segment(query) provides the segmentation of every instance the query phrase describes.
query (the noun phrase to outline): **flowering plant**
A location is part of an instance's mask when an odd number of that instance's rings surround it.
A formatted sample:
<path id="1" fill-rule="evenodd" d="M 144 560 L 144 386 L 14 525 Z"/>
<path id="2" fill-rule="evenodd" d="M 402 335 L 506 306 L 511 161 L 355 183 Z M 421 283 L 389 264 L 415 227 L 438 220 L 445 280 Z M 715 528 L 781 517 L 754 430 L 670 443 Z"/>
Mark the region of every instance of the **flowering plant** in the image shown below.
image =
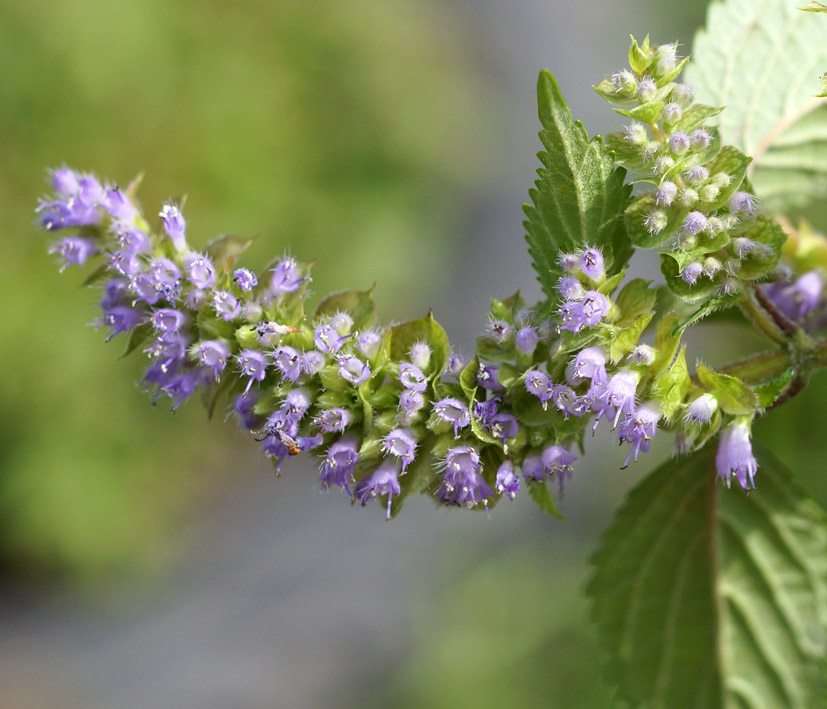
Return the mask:
<path id="1" fill-rule="evenodd" d="M 491 510 L 501 500 L 526 492 L 546 511 L 559 517 L 551 482 L 561 491 L 584 448 L 585 433 L 608 426 L 626 448 L 623 468 L 647 452 L 657 431 L 672 433 L 680 459 L 664 464 L 631 493 L 594 560 L 597 568 L 589 589 L 621 697 L 635 706 L 758 706 L 769 695 L 771 706 L 810 706 L 822 690 L 818 670 L 827 650 L 827 532 L 823 513 L 806 499 L 777 461 L 751 444 L 751 422 L 797 393 L 815 370 L 827 364 L 824 296 L 827 242 L 806 223 L 795 228 L 782 217 L 785 207 L 824 193 L 827 163 L 812 166 L 801 155 L 827 142 L 825 103 L 810 97 L 798 74 L 826 28 L 779 0 L 746 11 L 735 1 L 713 5 L 708 30 L 697 39 L 694 65 L 678 56 L 677 45 L 632 41 L 628 66 L 594 87 L 629 122 L 623 131 L 592 140 L 570 112 L 551 73 L 541 72 L 538 88 L 542 166 L 525 212 L 528 247 L 545 298 L 528 305 L 518 293 L 492 303 L 487 329 L 470 360 L 453 351 L 434 315 L 391 327 L 377 327 L 371 290 L 331 293 L 309 312 L 310 265 L 285 255 L 257 273 L 238 263 L 250 240 L 221 236 L 200 249 L 191 245 L 182 204 L 167 202 L 154 229 L 137 203 L 138 179 L 124 188 L 63 166 L 50 174 L 53 192 L 36 207 L 40 224 L 48 232 L 71 231 L 51 246 L 65 267 L 99 261 L 85 282 L 102 288 L 100 325 L 149 358 L 142 384 L 156 400 L 166 396 L 174 410 L 197 392 L 210 412 L 227 407 L 273 462 L 277 475 L 290 456 L 317 455 L 321 488 L 340 488 L 351 501 L 381 500 L 389 519 L 412 494 L 425 493 L 444 505 Z M 770 338 L 775 348 L 725 367 L 689 366 L 682 338 L 688 327 L 735 314 Z M 754 58 L 765 51 L 749 29 L 760 25 L 774 38 L 780 25 L 795 28 L 796 43 L 773 45 L 788 61 L 771 63 L 756 77 Z M 634 248 L 657 251 L 664 284 L 626 276 Z M 727 66 L 723 86 L 714 73 Z"/>

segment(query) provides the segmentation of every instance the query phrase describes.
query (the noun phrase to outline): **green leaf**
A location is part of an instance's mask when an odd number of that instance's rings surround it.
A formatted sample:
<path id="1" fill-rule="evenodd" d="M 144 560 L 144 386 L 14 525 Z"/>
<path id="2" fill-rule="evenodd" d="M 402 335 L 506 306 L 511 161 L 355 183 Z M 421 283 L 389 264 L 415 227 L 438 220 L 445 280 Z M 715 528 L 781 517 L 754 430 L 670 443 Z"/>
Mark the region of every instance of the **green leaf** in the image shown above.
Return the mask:
<path id="1" fill-rule="evenodd" d="M 542 125 L 540 135 L 545 151 L 538 154 L 543 166 L 537 170 L 539 177 L 530 193 L 532 205 L 524 205 L 529 252 L 546 296 L 555 297 L 554 286 L 561 273 L 557 262 L 559 253 L 575 251 L 587 244 L 602 247 L 610 275 L 625 267 L 632 250 L 621 216 L 630 198 L 631 186 L 624 185 L 625 169 L 613 168 L 613 160 L 604 150 L 600 136 L 590 140 L 582 123 L 574 120 L 551 73 L 543 70 L 538 79 L 539 118 Z"/>
<path id="2" fill-rule="evenodd" d="M 800 9 L 807 12 L 818 12 L 827 13 L 827 6 L 815 0 L 811 0 L 808 4 Z"/>
<path id="3" fill-rule="evenodd" d="M 346 312 L 352 316 L 354 323 L 354 329 L 358 331 L 369 327 L 374 323 L 376 316 L 376 310 L 373 298 L 373 286 L 369 289 L 364 291 L 343 291 L 330 294 L 320 303 L 316 310 L 314 319 L 333 315 L 338 312 Z"/>
<path id="4" fill-rule="evenodd" d="M 644 40 L 643 44 L 640 46 L 634 36 L 631 36 L 632 45 L 629 51 L 628 60 L 631 68 L 639 75 L 644 74 L 652 61 L 653 54 L 650 47 L 649 38 L 648 34 Z"/>
<path id="5" fill-rule="evenodd" d="M 222 235 L 215 238 L 208 243 L 205 248 L 206 254 L 213 262 L 217 270 L 228 272 L 233 266 L 236 261 L 249 247 L 255 240 L 255 238 L 245 238 L 228 235 Z"/>
<path id="6" fill-rule="evenodd" d="M 755 387 L 754 390 L 760 406 L 764 408 L 771 406 L 787 387 L 795 376 L 795 369 L 790 366 L 786 371 L 763 384 Z"/>
<path id="7" fill-rule="evenodd" d="M 411 321 L 391 328 L 389 333 L 390 341 L 390 356 L 393 361 L 402 361 L 407 359 L 409 350 L 414 343 L 422 341 L 427 343 L 431 347 L 432 353 L 427 373 L 432 377 L 438 377 L 444 370 L 450 356 L 450 346 L 447 335 L 441 325 L 433 317 L 430 311 L 426 317 Z"/>
<path id="8" fill-rule="evenodd" d="M 535 481 L 526 483 L 529 494 L 532 498 L 543 511 L 556 518 L 562 520 L 566 518 L 559 511 L 553 496 L 546 482 L 544 481 Z"/>
<path id="9" fill-rule="evenodd" d="M 827 61 L 827 19 L 800 13 L 791 0 L 728 0 L 713 2 L 709 7 L 706 27 L 696 34 L 691 64 L 687 67 L 686 82 L 693 86 L 700 102 L 727 107 L 721 115 L 719 127 L 725 142 L 733 145 L 754 158 L 748 174 L 762 200 L 771 208 L 782 210 L 827 195 L 827 101 L 812 96 L 814 78 Z"/>
<path id="10" fill-rule="evenodd" d="M 629 281 L 619 294 L 615 303 L 620 312 L 620 316 L 616 324 L 620 327 L 628 326 L 635 322 L 641 314 L 653 314 L 657 294 L 656 290 L 650 288 L 651 281 L 638 278 Z"/>
<path id="11" fill-rule="evenodd" d="M 672 363 L 678 350 L 680 343 L 682 332 L 679 328 L 680 318 L 676 313 L 669 313 L 662 318 L 657 329 L 654 342 L 654 347 L 658 354 L 656 361 L 650 366 L 649 371 L 657 375 Z"/>
<path id="12" fill-rule="evenodd" d="M 728 174 L 731 178 L 729 185 L 721 189 L 717 198 L 712 202 L 702 202 L 703 208 L 709 211 L 719 208 L 726 204 L 735 192 L 741 187 L 752 159 L 733 147 L 726 144 L 721 150 L 716 157 L 707 164 L 710 176 L 720 172 Z"/>
<path id="13" fill-rule="evenodd" d="M 702 385 L 711 391 L 716 397 L 723 411 L 728 414 L 734 415 L 751 414 L 759 407 L 758 399 L 750 387 L 734 376 L 713 372 L 703 365 L 697 365 L 697 376 Z"/>
<path id="14" fill-rule="evenodd" d="M 710 447 L 688 458 L 665 463 L 631 491 L 591 561 L 597 567 L 586 591 L 592 600 L 592 616 L 610 658 L 610 676 L 619 686 L 617 696 L 633 709 L 810 709 L 821 705 L 825 691 L 822 669 L 827 647 L 827 523 L 824 512 L 795 485 L 785 468 L 767 452 L 759 449 L 758 489 L 747 496 L 738 486 L 728 489 L 716 479 L 714 448 Z"/>
<path id="15" fill-rule="evenodd" d="M 657 400 L 662 407 L 664 418 L 669 422 L 678 411 L 691 386 L 691 380 L 689 376 L 685 356 L 685 347 L 683 347 L 670 367 L 659 374 L 654 380 L 650 392 L 651 398 Z"/>
<path id="16" fill-rule="evenodd" d="M 640 105 L 632 109 L 614 109 L 618 114 L 647 124 L 654 124 L 661 120 L 661 115 L 664 105 L 663 101 L 651 101 Z"/>
<path id="17" fill-rule="evenodd" d="M 121 356 L 122 358 L 127 356 L 137 349 L 149 336 L 152 331 L 152 326 L 148 321 L 137 326 L 129 331 L 127 343 L 125 350 Z"/>

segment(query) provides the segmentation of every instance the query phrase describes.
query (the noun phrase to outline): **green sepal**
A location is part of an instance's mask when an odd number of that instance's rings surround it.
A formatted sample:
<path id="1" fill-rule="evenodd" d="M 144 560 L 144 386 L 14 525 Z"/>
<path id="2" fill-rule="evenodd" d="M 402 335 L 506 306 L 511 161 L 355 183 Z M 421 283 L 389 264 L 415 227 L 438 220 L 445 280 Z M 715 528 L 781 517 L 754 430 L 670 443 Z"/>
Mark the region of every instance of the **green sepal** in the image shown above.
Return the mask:
<path id="1" fill-rule="evenodd" d="M 389 349 L 391 361 L 398 362 L 406 360 L 411 347 L 414 343 L 422 341 L 428 344 L 431 349 L 431 356 L 426 374 L 431 378 L 436 378 L 441 375 L 447 365 L 450 355 L 450 344 L 443 328 L 433 317 L 432 311 L 427 316 L 394 327 L 389 330 Z"/>
<path id="2" fill-rule="evenodd" d="M 691 387 L 691 381 L 686 363 L 685 354 L 686 348 L 682 347 L 671 366 L 655 377 L 650 390 L 650 397 L 657 400 L 662 409 L 664 417 L 667 421 L 671 421 L 680 408 Z"/>
<path id="3" fill-rule="evenodd" d="M 619 114 L 646 124 L 654 124 L 660 121 L 664 104 L 663 101 L 650 101 L 631 109 L 614 109 Z"/>
<path id="4" fill-rule="evenodd" d="M 217 271 L 226 273 L 230 271 L 237 260 L 249 247 L 255 241 L 255 237 L 251 238 L 245 238 L 229 235 L 221 235 L 211 240 L 206 246 L 205 251 L 206 255 L 211 259 Z"/>
<path id="5" fill-rule="evenodd" d="M 771 379 L 765 383 L 754 387 L 754 392 L 756 396 L 760 407 L 765 408 L 771 406 L 786 389 L 795 376 L 795 369 L 791 367 L 784 372 Z"/>
<path id="6" fill-rule="evenodd" d="M 821 75 L 820 79 L 821 83 L 821 89 L 819 93 L 813 96 L 817 98 L 827 98 L 827 71 Z"/>
<path id="7" fill-rule="evenodd" d="M 654 58 L 650 46 L 648 33 L 640 46 L 634 36 L 630 36 L 632 43 L 628 55 L 629 64 L 633 71 L 640 75 L 644 74 Z"/>
<path id="8" fill-rule="evenodd" d="M 353 328 L 355 332 L 368 328 L 374 324 L 376 317 L 376 310 L 373 298 L 374 286 L 367 290 L 362 291 L 350 290 L 331 293 L 319 304 L 315 312 L 314 321 L 326 316 L 331 316 L 339 312 L 348 313 L 354 320 Z"/>
<path id="9" fill-rule="evenodd" d="M 564 515 L 558 510 L 556 503 L 546 481 L 533 481 L 531 482 L 526 482 L 526 486 L 531 497 L 543 511 L 555 518 L 561 520 L 565 519 Z"/>
<path id="10" fill-rule="evenodd" d="M 212 311 L 205 309 L 199 312 L 197 318 L 197 328 L 203 334 L 211 335 L 212 337 L 230 340 L 234 336 L 235 330 L 232 322 L 226 321 L 214 315 Z"/>
<path id="11" fill-rule="evenodd" d="M 732 415 L 744 415 L 754 413 L 760 406 L 758 398 L 751 388 L 740 380 L 733 376 L 714 372 L 703 365 L 697 365 L 697 377 L 701 384 L 714 394 L 722 410 L 726 413 Z"/>
<path id="12" fill-rule="evenodd" d="M 656 204 L 655 194 L 647 193 L 634 199 L 625 211 L 624 217 L 630 239 L 635 246 L 650 249 L 658 246 L 670 238 L 681 228 L 690 209 L 681 209 L 673 210 L 666 208 L 661 209 Z M 649 230 L 645 224 L 645 220 L 653 210 L 662 211 L 667 217 L 667 224 L 660 232 L 654 233 Z"/>
<path id="13" fill-rule="evenodd" d="M 319 407 L 328 409 L 333 408 L 338 408 L 353 409 L 353 398 L 351 393 L 343 390 L 339 391 L 324 388 L 318 396 L 315 402 Z"/>
<path id="14" fill-rule="evenodd" d="M 708 106 L 701 104 L 693 104 L 692 106 L 683 111 L 681 118 L 674 123 L 674 130 L 688 133 L 702 126 L 705 122 L 719 114 L 723 109 L 719 107 Z"/>

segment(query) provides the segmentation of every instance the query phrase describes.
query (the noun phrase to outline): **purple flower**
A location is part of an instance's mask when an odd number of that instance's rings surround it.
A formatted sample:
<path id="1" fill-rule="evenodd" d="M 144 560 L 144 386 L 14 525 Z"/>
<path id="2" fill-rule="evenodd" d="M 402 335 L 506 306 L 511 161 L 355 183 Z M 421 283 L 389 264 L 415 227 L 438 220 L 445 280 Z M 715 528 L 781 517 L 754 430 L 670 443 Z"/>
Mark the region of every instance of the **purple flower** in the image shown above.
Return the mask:
<path id="1" fill-rule="evenodd" d="M 382 441 L 382 451 L 399 459 L 402 464 L 402 472 L 404 473 L 407 467 L 414 459 L 417 444 L 413 433 L 407 429 L 393 429 Z"/>
<path id="2" fill-rule="evenodd" d="M 507 321 L 490 317 L 488 325 L 487 331 L 495 341 L 501 344 L 506 342 L 511 336 L 513 329 Z"/>
<path id="3" fill-rule="evenodd" d="M 353 319 L 347 312 L 339 311 L 330 317 L 330 324 L 339 335 L 343 337 L 350 334 L 353 324 Z"/>
<path id="4" fill-rule="evenodd" d="M 401 494 L 401 487 L 398 481 L 398 468 L 395 462 L 385 459 L 372 474 L 360 480 L 355 487 L 354 493 L 364 507 L 370 499 L 382 494 L 388 495 L 387 508 L 387 519 L 390 519 L 391 512 L 392 496 Z"/>
<path id="5" fill-rule="evenodd" d="M 130 278 L 129 285 L 130 289 L 136 296 L 135 303 L 143 301 L 149 305 L 154 305 L 161 299 L 161 295 L 156 287 L 154 279 L 149 274 L 141 274 Z"/>
<path id="6" fill-rule="evenodd" d="M 371 371 L 369 366 L 354 355 L 345 354 L 338 357 L 338 374 L 343 379 L 354 385 L 359 385 L 371 377 Z"/>
<path id="7" fill-rule="evenodd" d="M 641 102 L 647 102 L 652 99 L 657 90 L 657 85 L 653 79 L 649 76 L 643 76 L 638 83 L 638 96 Z"/>
<path id="8" fill-rule="evenodd" d="M 247 430 L 254 430 L 260 427 L 261 423 L 261 417 L 256 414 L 254 409 L 258 399 L 256 392 L 248 396 L 246 393 L 236 396 L 233 406 L 235 412 L 241 426 Z"/>
<path id="9" fill-rule="evenodd" d="M 676 102 L 669 102 L 664 105 L 662 113 L 664 122 L 669 123 L 674 123 L 682 117 L 682 109 Z"/>
<path id="10" fill-rule="evenodd" d="M 748 192 L 742 191 L 736 191 L 729 200 L 728 204 L 730 212 L 734 214 L 740 215 L 749 219 L 755 215 L 755 210 L 756 198 Z"/>
<path id="11" fill-rule="evenodd" d="M 337 352 L 341 348 L 342 344 L 346 338 L 340 337 L 332 325 L 327 323 L 318 325 L 314 333 L 314 342 L 317 348 L 323 352 L 330 354 Z"/>
<path id="12" fill-rule="evenodd" d="M 690 147 L 690 138 L 684 133 L 679 131 L 672 134 L 668 140 L 669 147 L 673 154 L 677 155 L 681 155 L 687 152 Z"/>
<path id="13" fill-rule="evenodd" d="M 112 253 L 109 258 L 110 269 L 122 275 L 129 276 L 135 276 L 141 273 L 143 269 L 143 264 L 139 257 L 131 251 L 119 250 Z"/>
<path id="14" fill-rule="evenodd" d="M 409 353 L 409 357 L 412 363 L 421 370 L 425 370 L 429 365 L 432 352 L 431 348 L 426 342 L 418 341 L 411 346 Z"/>
<path id="15" fill-rule="evenodd" d="M 575 393 L 570 387 L 561 384 L 554 386 L 551 399 L 555 405 L 563 414 L 566 421 L 570 414 L 578 418 L 583 416 L 587 407 L 587 403 L 577 397 Z"/>
<path id="16" fill-rule="evenodd" d="M 227 291 L 215 291 L 213 298 L 213 305 L 216 312 L 223 320 L 230 321 L 238 317 L 240 312 L 240 307 L 238 299 Z"/>
<path id="17" fill-rule="evenodd" d="M 495 397 L 487 401 L 476 402 L 474 406 L 474 416 L 481 421 L 482 425 L 487 428 L 492 417 L 498 413 L 498 403 L 501 397 Z"/>
<path id="18" fill-rule="evenodd" d="M 581 282 L 575 276 L 564 276 L 558 280 L 556 287 L 561 296 L 564 300 L 577 300 L 581 298 L 585 292 Z"/>
<path id="19" fill-rule="evenodd" d="M 67 228 L 98 224 L 101 219 L 101 213 L 93 206 L 86 205 L 78 199 L 70 199 L 66 202 L 62 201 L 48 202 L 41 200 L 36 209 L 36 213 L 40 214 L 39 222 L 46 231 L 55 231 Z"/>
<path id="20" fill-rule="evenodd" d="M 422 392 L 427 388 L 427 379 L 421 370 L 413 364 L 409 363 L 402 363 L 399 368 L 399 379 L 405 389 Z"/>
<path id="21" fill-rule="evenodd" d="M 186 248 L 186 239 L 185 235 L 186 227 L 186 223 L 179 206 L 172 202 L 168 202 L 163 207 L 159 215 L 162 220 L 164 229 L 167 235 L 173 243 L 174 247 L 179 251 L 184 251 Z"/>
<path id="22" fill-rule="evenodd" d="M 196 347 L 196 355 L 201 365 L 208 369 L 212 369 L 215 380 L 218 381 L 220 377 L 220 372 L 224 370 L 230 355 L 229 347 L 222 340 L 207 340 L 199 343 Z"/>
<path id="23" fill-rule="evenodd" d="M 88 207 L 96 207 L 102 204 L 106 195 L 105 190 L 95 176 L 87 174 L 80 177 L 79 181 L 80 189 L 77 195 L 77 200 Z"/>
<path id="24" fill-rule="evenodd" d="M 687 180 L 690 184 L 697 184 L 706 181 L 709 177 L 709 173 L 707 168 L 701 165 L 696 165 L 689 168 L 685 173 Z"/>
<path id="25" fill-rule="evenodd" d="M 410 390 L 404 390 L 400 396 L 399 403 L 400 414 L 399 419 L 401 425 L 406 426 L 412 425 L 415 422 L 417 414 L 425 405 L 425 400 L 421 392 Z"/>
<path id="26" fill-rule="evenodd" d="M 549 475 L 556 476 L 560 487 L 562 489 L 564 480 L 570 478 L 572 473 L 572 464 L 578 457 L 561 446 L 549 444 L 544 447 L 540 457 L 543 468 Z"/>
<path id="27" fill-rule="evenodd" d="M 279 346 L 275 351 L 273 355 L 275 364 L 277 368 L 282 374 L 282 379 L 288 379 L 295 382 L 300 377 L 302 368 L 302 359 L 298 352 L 293 348 L 288 346 Z"/>
<path id="28" fill-rule="evenodd" d="M 258 280 L 255 274 L 246 268 L 239 268 L 233 272 L 233 280 L 242 292 L 250 292 L 254 287 L 258 285 Z"/>
<path id="29" fill-rule="evenodd" d="M 536 454 L 530 454 L 525 457 L 522 464 L 523 477 L 528 481 L 532 480 L 540 482 L 544 480 L 546 471 L 540 456 Z"/>
<path id="30" fill-rule="evenodd" d="M 477 375 L 477 383 L 482 387 L 490 391 L 500 391 L 504 388 L 500 382 L 498 376 L 499 367 L 497 365 L 480 363 Z"/>
<path id="31" fill-rule="evenodd" d="M 170 398 L 175 400 L 172 409 L 174 412 L 183 402 L 183 401 L 194 393 L 202 382 L 203 374 L 195 369 L 190 371 L 179 373 L 173 376 L 163 388 L 163 392 Z"/>
<path id="32" fill-rule="evenodd" d="M 762 287 L 775 305 L 792 320 L 803 320 L 821 305 L 825 282 L 824 277 L 820 271 L 812 270 L 802 275 L 793 284 L 786 281 L 778 281 Z"/>
<path id="33" fill-rule="evenodd" d="M 122 332 L 130 330 L 138 325 L 143 319 L 145 315 L 144 310 L 124 305 L 118 305 L 106 310 L 100 322 L 110 328 L 111 332 L 106 339 L 107 342 Z"/>
<path id="34" fill-rule="evenodd" d="M 114 219 L 124 221 L 133 219 L 138 212 L 131 201 L 119 187 L 112 187 L 106 191 L 102 206 L 111 214 Z"/>
<path id="35" fill-rule="evenodd" d="M 670 206 L 676 197 L 678 189 L 675 183 L 670 180 L 664 180 L 661 184 L 656 194 L 656 204 L 659 206 Z"/>
<path id="36" fill-rule="evenodd" d="M 519 425 L 516 419 L 513 415 L 504 412 L 494 415 L 489 419 L 487 428 L 494 437 L 502 441 L 507 453 L 506 441 L 516 436 L 519 431 Z"/>
<path id="37" fill-rule="evenodd" d="M 156 330 L 164 334 L 178 332 L 182 326 L 186 323 L 187 317 L 184 313 L 178 310 L 169 308 L 161 308 L 153 311 L 151 318 L 151 323 Z"/>
<path id="38" fill-rule="evenodd" d="M 76 196 L 80 190 L 79 174 L 66 166 L 52 170 L 52 176 L 51 183 L 54 190 L 60 195 L 64 197 L 71 197 Z"/>
<path id="39" fill-rule="evenodd" d="M 208 257 L 198 254 L 190 254 L 185 261 L 185 267 L 188 278 L 197 289 L 205 289 L 211 287 L 215 280 L 215 268 L 211 261 Z"/>
<path id="40" fill-rule="evenodd" d="M 519 491 L 520 482 L 518 477 L 513 470 L 513 463 L 509 460 L 505 460 L 500 466 L 497 473 L 495 484 L 495 488 L 498 493 L 505 495 L 512 501 Z"/>
<path id="41" fill-rule="evenodd" d="M 690 234 L 695 235 L 702 231 L 706 228 L 707 222 L 706 216 L 702 212 L 694 211 L 688 214 L 684 222 L 684 230 Z"/>
<path id="42" fill-rule="evenodd" d="M 691 146 L 697 150 L 702 150 L 706 148 L 710 145 L 712 138 L 711 134 L 704 129 L 697 129 L 691 134 L 690 138 Z"/>
<path id="43" fill-rule="evenodd" d="M 615 413 L 613 428 L 617 426 L 621 415 L 630 415 L 634 412 L 636 390 L 640 377 L 639 373 L 628 369 L 623 369 L 611 377 L 607 383 L 596 387 L 593 408 L 597 413 L 594 426 L 595 430 L 605 412 Z"/>
<path id="44" fill-rule="evenodd" d="M 697 397 L 688 405 L 684 420 L 688 424 L 696 423 L 697 424 L 708 424 L 718 407 L 718 403 L 716 397 L 710 393 L 704 393 Z"/>
<path id="45" fill-rule="evenodd" d="M 59 270 L 62 273 L 69 264 L 81 265 L 85 262 L 98 251 L 97 246 L 94 240 L 90 238 L 74 237 L 66 237 L 55 244 L 49 249 L 49 253 L 56 253 L 64 260 Z"/>
<path id="46" fill-rule="evenodd" d="M 700 276 L 704 271 L 703 265 L 699 262 L 695 261 L 690 263 L 682 269 L 680 276 L 682 280 L 691 286 L 695 284 Z"/>
<path id="47" fill-rule="evenodd" d="M 529 326 L 525 326 L 516 331 L 515 337 L 515 343 L 518 349 L 522 352 L 529 355 L 533 354 L 539 341 L 539 336 L 535 330 Z"/>
<path id="48" fill-rule="evenodd" d="M 757 471 L 757 463 L 752 453 L 749 424 L 743 420 L 734 422 L 727 428 L 722 431 L 716 456 L 716 465 L 718 474 L 729 487 L 732 474 L 736 476 L 741 486 L 746 490 L 754 488 L 754 477 Z"/>
<path id="49" fill-rule="evenodd" d="M 302 369 L 308 374 L 312 376 L 318 372 L 324 367 L 326 360 L 325 355 L 316 350 L 311 350 L 304 353 L 302 359 Z"/>
<path id="50" fill-rule="evenodd" d="M 620 424 L 618 435 L 620 442 L 628 442 L 631 446 L 623 466 L 624 468 L 628 466 L 631 457 L 637 463 L 639 452 L 648 452 L 650 448 L 650 441 L 656 432 L 658 423 L 662 415 L 660 408 L 651 401 L 639 407 Z"/>
<path id="51" fill-rule="evenodd" d="M 149 269 L 153 283 L 158 291 L 165 293 L 174 291 L 179 289 L 180 270 L 172 260 L 163 257 L 150 261 L 149 265 Z"/>
<path id="52" fill-rule="evenodd" d="M 267 361 L 265 355 L 257 350 L 249 349 L 244 349 L 237 357 L 240 370 L 243 375 L 248 377 L 248 382 L 242 396 L 246 396 L 254 380 L 260 382 L 266 378 Z"/>
<path id="53" fill-rule="evenodd" d="M 471 421 L 470 413 L 466 404 L 458 399 L 449 397 L 436 402 L 433 406 L 433 411 L 439 420 L 444 422 L 453 424 L 455 438 L 459 437 L 459 430 L 469 425 Z"/>
<path id="54" fill-rule="evenodd" d="M 334 408 L 321 411 L 313 420 L 316 426 L 324 433 L 344 432 L 345 429 L 349 424 L 352 418 L 350 412 L 342 408 Z"/>
<path id="55" fill-rule="evenodd" d="M 128 284 L 123 278 L 111 278 L 106 283 L 104 287 L 104 296 L 101 300 L 100 305 L 103 310 L 107 310 L 116 305 L 124 304 L 127 297 Z"/>
<path id="56" fill-rule="evenodd" d="M 273 294 L 277 296 L 287 293 L 296 291 L 300 285 L 305 279 L 298 276 L 298 264 L 293 258 L 285 258 L 276 265 L 272 270 L 270 288 Z"/>
<path id="57" fill-rule="evenodd" d="M 152 244 L 147 234 L 138 228 L 121 226 L 117 229 L 116 238 L 124 251 L 134 254 L 146 254 L 150 252 L 152 248 Z"/>
<path id="58" fill-rule="evenodd" d="M 153 342 L 142 351 L 150 357 L 157 360 L 161 371 L 176 371 L 184 362 L 186 358 L 189 339 L 179 332 L 170 332 L 155 338 Z"/>
<path id="59" fill-rule="evenodd" d="M 565 303 L 560 309 L 559 313 L 563 322 L 559 329 L 565 329 L 577 333 L 584 327 L 598 324 L 609 311 L 609 303 L 605 296 L 594 290 L 585 292 L 582 298 L 578 301 Z"/>
<path id="60" fill-rule="evenodd" d="M 359 459 L 358 442 L 354 437 L 347 436 L 340 439 L 330 446 L 320 466 L 320 475 L 322 488 L 326 490 L 335 485 L 345 489 L 348 495 L 352 496 L 349 486 L 349 481 L 353 480 L 355 467 Z"/>
<path id="61" fill-rule="evenodd" d="M 604 258 L 600 249 L 593 247 L 587 247 L 582 251 L 580 264 L 582 271 L 587 277 L 593 281 L 598 281 L 602 280 L 605 274 Z"/>
<path id="62" fill-rule="evenodd" d="M 564 273 L 572 275 L 580 271 L 580 257 L 576 254 L 572 254 L 560 253 L 558 257 L 558 263 L 561 269 Z"/>
<path id="63" fill-rule="evenodd" d="M 466 365 L 464 358 L 460 355 L 452 354 L 448 363 L 448 371 L 450 375 L 456 378 L 460 377 Z"/>
<path id="64" fill-rule="evenodd" d="M 476 450 L 470 446 L 464 445 L 448 449 L 439 464 L 439 468 L 442 473 L 442 479 L 436 491 L 436 496 L 443 504 L 465 506 L 470 508 L 482 503 L 488 511 L 488 500 L 493 498 L 494 494 L 481 475 L 481 465 L 479 456 Z"/>
<path id="65" fill-rule="evenodd" d="M 540 370 L 531 370 L 525 373 L 525 386 L 527 391 L 538 398 L 542 404 L 544 409 L 547 408 L 547 402 L 552 398 L 553 388 L 553 384 L 548 376 Z"/>
<path id="66" fill-rule="evenodd" d="M 373 360 L 378 353 L 380 348 L 382 339 L 381 334 L 373 330 L 366 330 L 358 335 L 356 339 L 356 348 L 359 353 L 368 360 Z"/>
<path id="67" fill-rule="evenodd" d="M 607 353 L 600 347 L 596 346 L 583 349 L 576 356 L 571 364 L 571 372 L 573 379 L 573 383 L 578 383 L 584 379 L 592 380 L 592 390 L 595 385 L 605 383 L 607 378 L 606 369 Z"/>

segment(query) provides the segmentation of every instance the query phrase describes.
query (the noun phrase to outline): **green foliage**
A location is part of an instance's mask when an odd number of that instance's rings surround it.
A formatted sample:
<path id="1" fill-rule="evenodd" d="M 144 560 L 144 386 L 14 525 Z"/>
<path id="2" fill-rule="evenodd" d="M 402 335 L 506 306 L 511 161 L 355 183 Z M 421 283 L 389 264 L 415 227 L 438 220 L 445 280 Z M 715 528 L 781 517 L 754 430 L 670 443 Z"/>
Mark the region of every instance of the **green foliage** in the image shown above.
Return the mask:
<path id="1" fill-rule="evenodd" d="M 328 295 L 319 305 L 316 310 L 315 317 L 317 318 L 323 315 L 331 316 L 340 311 L 350 314 L 354 322 L 354 330 L 362 330 L 369 327 L 374 323 L 376 316 L 376 309 L 373 297 L 373 287 L 365 291 L 342 291 Z"/>
<path id="2" fill-rule="evenodd" d="M 529 193 L 533 204 L 523 206 L 528 219 L 524 222 L 532 262 L 546 296 L 552 297 L 560 272 L 557 260 L 560 251 L 572 252 L 587 244 L 602 247 L 610 275 L 619 271 L 627 264 L 632 250 L 621 216 L 631 195 L 631 186 L 624 185 L 625 169 L 613 168 L 613 159 L 605 152 L 600 136 L 590 140 L 582 123 L 574 120 L 551 73 L 543 70 L 538 79 L 538 94 L 539 116 L 542 127 L 540 137 L 545 150 L 538 154 L 543 166 L 538 169 L 539 178 Z"/>
<path id="3" fill-rule="evenodd" d="M 534 481 L 536 482 L 527 482 L 526 486 L 531 497 L 543 511 L 555 518 L 562 520 L 565 517 L 559 511 L 553 496 L 546 482 Z"/>
<path id="4" fill-rule="evenodd" d="M 399 361 L 406 360 L 412 345 L 417 342 L 426 342 L 431 348 L 432 353 L 427 373 L 432 377 L 437 377 L 444 371 L 450 356 L 450 345 L 447 335 L 441 325 L 433 317 L 430 311 L 427 316 L 393 327 L 390 331 L 390 356 L 392 360 Z"/>
<path id="5" fill-rule="evenodd" d="M 751 414 L 759 405 L 756 395 L 750 387 L 735 377 L 714 372 L 703 365 L 698 365 L 697 374 L 699 381 L 715 396 L 723 411 L 728 414 L 735 415 Z"/>
<path id="6" fill-rule="evenodd" d="M 724 3 L 719 0 L 710 5 L 706 28 L 698 32 L 694 40 L 692 61 L 687 69 L 686 80 L 695 89 L 698 100 L 727 107 L 720 117 L 720 130 L 724 139 L 755 159 L 750 169 L 750 177 L 758 193 L 768 206 L 778 209 L 801 205 L 827 194 L 827 103 L 813 96 L 813 77 L 819 65 L 827 59 L 827 18 L 815 18 L 798 10 L 795 3 L 788 0 L 730 0 Z"/>
<path id="7" fill-rule="evenodd" d="M 592 614 L 610 657 L 610 672 L 618 687 L 618 697 L 633 707 L 652 709 L 749 709 L 768 708 L 813 709 L 824 697 L 824 678 L 819 670 L 827 651 L 827 526 L 824 512 L 795 485 L 782 465 L 765 451 L 759 451 L 760 489 L 747 496 L 739 489 L 727 489 L 717 480 L 713 450 L 709 448 L 685 460 L 668 462 L 651 474 L 630 493 L 592 561 L 597 568 L 587 590 L 593 601 Z"/>
<path id="8" fill-rule="evenodd" d="M 665 419 L 670 420 L 675 416 L 690 388 L 691 382 L 688 372 L 685 355 L 685 347 L 683 347 L 669 368 L 664 370 L 654 379 L 650 393 L 652 397 L 660 401 L 663 411 Z"/>

